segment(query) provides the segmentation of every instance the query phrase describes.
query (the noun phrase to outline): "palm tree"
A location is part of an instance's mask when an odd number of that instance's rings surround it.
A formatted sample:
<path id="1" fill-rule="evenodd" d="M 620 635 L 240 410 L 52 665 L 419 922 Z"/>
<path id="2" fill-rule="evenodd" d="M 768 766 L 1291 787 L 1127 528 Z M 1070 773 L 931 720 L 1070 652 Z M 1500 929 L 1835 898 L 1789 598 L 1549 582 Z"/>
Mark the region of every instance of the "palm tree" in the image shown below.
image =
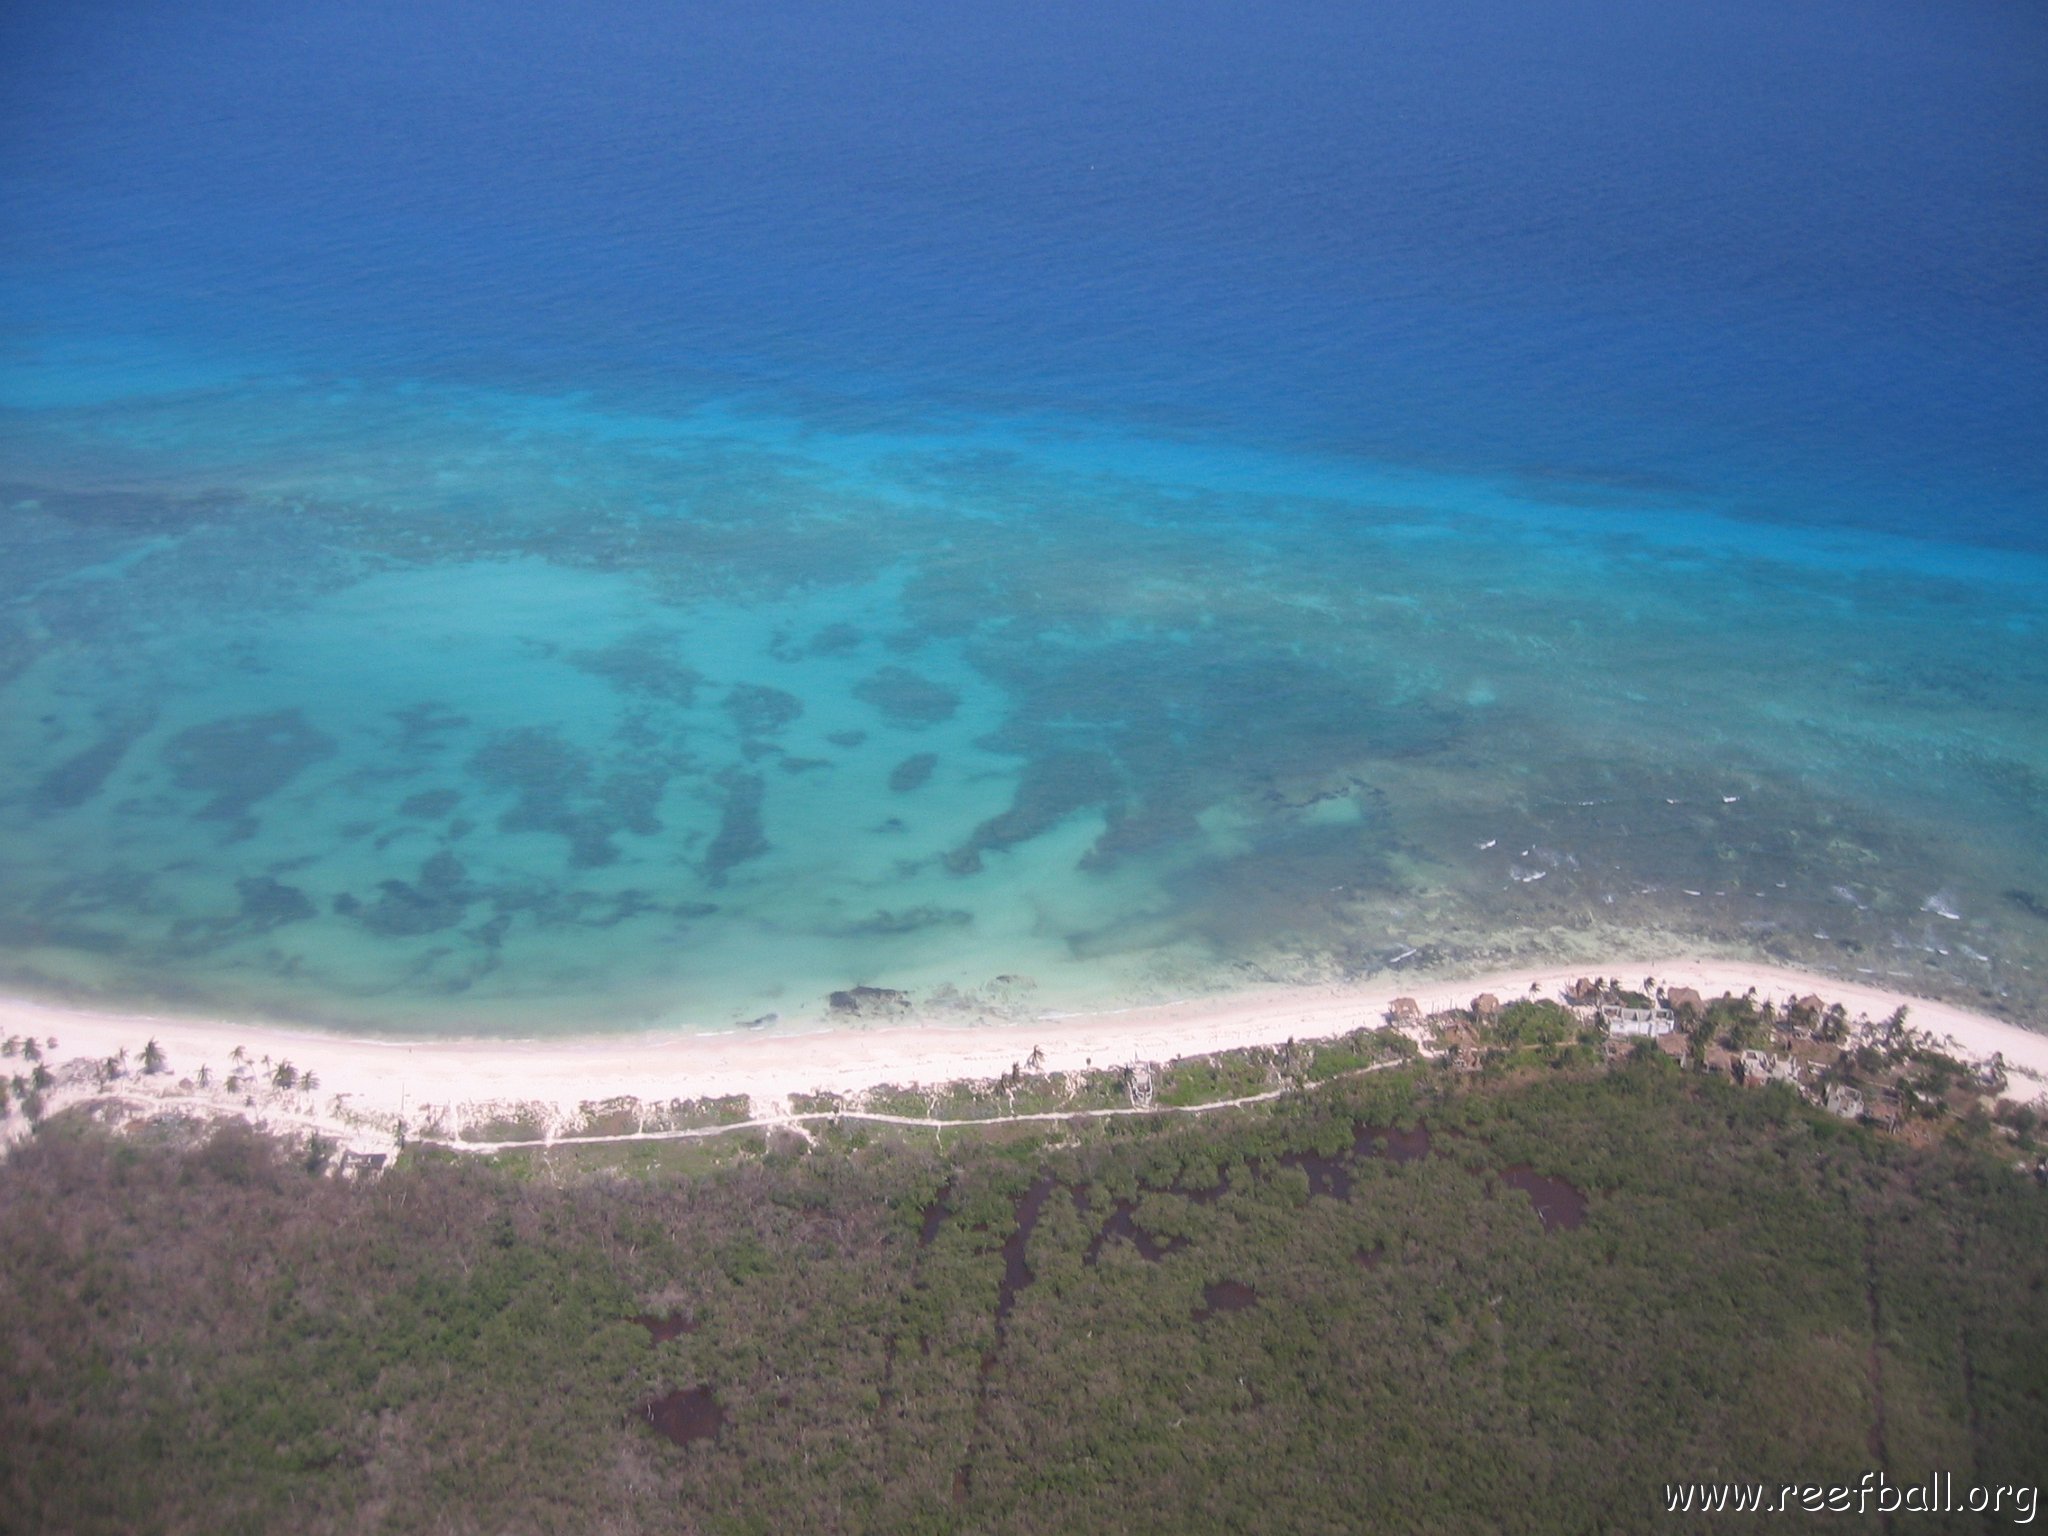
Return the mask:
<path id="1" fill-rule="evenodd" d="M 166 1070 L 165 1054 L 156 1039 L 152 1038 L 147 1042 L 142 1055 L 142 1066 L 145 1075 L 154 1075 Z"/>

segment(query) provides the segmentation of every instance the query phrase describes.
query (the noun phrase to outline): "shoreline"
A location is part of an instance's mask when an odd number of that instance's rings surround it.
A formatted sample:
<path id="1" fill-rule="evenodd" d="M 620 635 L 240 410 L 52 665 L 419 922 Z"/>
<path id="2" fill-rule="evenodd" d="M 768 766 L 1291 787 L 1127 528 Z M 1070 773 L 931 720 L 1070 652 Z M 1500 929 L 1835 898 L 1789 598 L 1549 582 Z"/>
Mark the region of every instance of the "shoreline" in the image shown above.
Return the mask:
<path id="1" fill-rule="evenodd" d="M 2030 1101 L 2048 1088 L 2048 1033 L 1868 984 L 1767 965 L 1708 958 L 1639 959 L 1515 968 L 1466 977 L 1382 977 L 1362 984 L 1287 986 L 1029 1020 L 972 1024 L 910 1018 L 707 1035 L 584 1035 L 545 1039 L 377 1040 L 282 1026 L 84 1011 L 0 998 L 0 1035 L 59 1040 L 44 1060 L 58 1081 L 45 1095 L 47 1114 L 93 1099 L 115 1099 L 142 1114 L 187 1114 L 318 1132 L 354 1152 L 390 1151 L 406 1128 L 437 1119 L 452 1132 L 515 1114 L 531 1117 L 554 1135 L 585 1119 L 585 1108 L 630 1099 L 645 1105 L 745 1097 L 750 1121 L 788 1117 L 790 1096 L 944 1085 L 999 1077 L 1038 1052 L 1045 1074 L 1105 1069 L 1334 1036 L 1381 1025 L 1395 996 L 1415 996 L 1426 1012 L 1465 1006 L 1476 993 L 1551 997 L 1580 976 L 1657 977 L 1661 983 L 1782 1001 L 1809 991 L 1877 1020 L 1906 1005 L 1909 1023 L 1966 1060 L 2003 1055 L 2010 1078 L 2004 1097 Z M 285 1060 L 318 1079 L 311 1092 L 274 1087 L 267 1074 Z M 131 1070 L 112 1087 L 92 1080 L 91 1066 L 126 1049 Z M 136 1063 L 152 1038 L 165 1053 L 166 1071 L 145 1076 Z M 231 1094 L 221 1087 L 243 1049 L 253 1079 Z M 7 1143 L 27 1133 L 27 1119 L 16 1106 L 0 1134 Z M 30 1069 L 19 1055 L 3 1068 L 10 1075 Z M 212 1075 L 210 1088 L 195 1083 L 202 1066 Z"/>

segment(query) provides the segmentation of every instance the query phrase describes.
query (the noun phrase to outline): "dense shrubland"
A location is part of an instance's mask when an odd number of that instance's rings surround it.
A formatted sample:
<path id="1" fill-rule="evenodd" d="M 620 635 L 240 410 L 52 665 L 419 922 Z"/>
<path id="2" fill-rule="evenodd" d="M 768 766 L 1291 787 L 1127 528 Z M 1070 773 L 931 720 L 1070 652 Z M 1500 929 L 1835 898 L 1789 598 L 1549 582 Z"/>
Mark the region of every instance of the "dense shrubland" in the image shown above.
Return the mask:
<path id="1" fill-rule="evenodd" d="M 633 1149 L 634 1178 L 542 1153 L 477 1160 L 417 1153 L 374 1183 L 309 1176 L 306 1158 L 232 1127 L 190 1147 L 117 1139 L 59 1118 L 0 1166 L 0 1529 L 71 1531 L 1570 1531 L 1651 1526 L 1665 1480 L 1854 1478 L 1881 1459 L 1896 1481 L 1937 1469 L 1979 1481 L 2035 1479 L 2048 1463 L 2048 1193 L 1966 1136 L 1916 1151 L 1816 1115 L 1780 1089 L 1744 1092 L 1645 1058 L 1610 1075 L 1454 1085 L 1422 1071 L 1382 1072 L 1229 1116 L 930 1137 L 866 1132 L 738 1141 L 678 1172 Z M 1351 1156 L 1348 1199 L 1317 1192 L 1314 1154 L 1346 1157 L 1359 1123 L 1430 1128 L 1428 1157 Z M 652 1397 L 701 1384 L 726 1416 L 718 1439 L 671 1445 L 637 1414 Z M 1548 1231 L 1502 1170 L 1527 1163 L 1586 1192 L 1584 1225 Z M 1220 1281 L 1250 1285 L 1256 1304 L 1195 1317 Z M 695 1326 L 657 1343 L 630 1317 L 673 1314 Z"/>

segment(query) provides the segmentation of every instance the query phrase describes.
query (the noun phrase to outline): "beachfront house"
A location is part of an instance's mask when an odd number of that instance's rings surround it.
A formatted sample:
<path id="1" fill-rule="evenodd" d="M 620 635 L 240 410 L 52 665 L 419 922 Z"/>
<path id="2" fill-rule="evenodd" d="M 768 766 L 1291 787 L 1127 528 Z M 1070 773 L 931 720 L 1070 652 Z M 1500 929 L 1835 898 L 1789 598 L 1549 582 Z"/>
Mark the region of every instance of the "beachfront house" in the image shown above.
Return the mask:
<path id="1" fill-rule="evenodd" d="M 1861 1119 L 1865 1112 L 1865 1102 L 1860 1090 L 1845 1084 L 1836 1083 L 1828 1086 L 1823 1097 L 1823 1106 L 1828 1112 L 1849 1120 Z"/>
<path id="2" fill-rule="evenodd" d="M 1670 1033 L 1675 1027 L 1675 1017 L 1667 1008 L 1606 1007 L 1599 1011 L 1605 1016 L 1609 1034 L 1648 1037 L 1652 1038 Z"/>
<path id="3" fill-rule="evenodd" d="M 1796 1088 L 1799 1082 L 1798 1064 L 1795 1059 L 1756 1049 L 1746 1049 L 1741 1054 L 1742 1079 L 1746 1085 L 1758 1086 L 1773 1081 L 1783 1082 Z"/>

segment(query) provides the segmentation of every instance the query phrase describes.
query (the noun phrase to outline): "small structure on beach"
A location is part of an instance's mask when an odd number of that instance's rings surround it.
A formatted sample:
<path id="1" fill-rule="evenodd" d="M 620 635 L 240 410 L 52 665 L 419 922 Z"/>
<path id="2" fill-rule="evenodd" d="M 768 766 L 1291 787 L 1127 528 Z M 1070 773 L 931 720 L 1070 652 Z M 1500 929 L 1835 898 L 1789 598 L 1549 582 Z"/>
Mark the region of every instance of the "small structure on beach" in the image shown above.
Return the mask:
<path id="1" fill-rule="evenodd" d="M 354 1177 L 374 1176 L 384 1171 L 387 1161 L 387 1154 L 379 1152 L 344 1151 L 339 1161 L 338 1171 L 345 1176 Z"/>
<path id="2" fill-rule="evenodd" d="M 1154 1064 L 1147 1061 L 1134 1061 L 1127 1065 L 1122 1074 L 1128 1100 L 1132 1107 L 1140 1109 L 1150 1108 L 1154 1104 L 1155 1090 Z"/>
<path id="3" fill-rule="evenodd" d="M 1395 998 L 1388 1008 L 1386 1017 L 1389 1023 L 1397 1026 L 1419 1023 L 1422 1017 L 1422 1012 L 1418 1002 L 1414 997 L 1405 996 Z"/>
<path id="4" fill-rule="evenodd" d="M 1498 1015 L 1501 1009 L 1500 999 L 1493 993 L 1481 993 L 1473 999 L 1470 1010 L 1475 1021 L 1487 1021 Z"/>

